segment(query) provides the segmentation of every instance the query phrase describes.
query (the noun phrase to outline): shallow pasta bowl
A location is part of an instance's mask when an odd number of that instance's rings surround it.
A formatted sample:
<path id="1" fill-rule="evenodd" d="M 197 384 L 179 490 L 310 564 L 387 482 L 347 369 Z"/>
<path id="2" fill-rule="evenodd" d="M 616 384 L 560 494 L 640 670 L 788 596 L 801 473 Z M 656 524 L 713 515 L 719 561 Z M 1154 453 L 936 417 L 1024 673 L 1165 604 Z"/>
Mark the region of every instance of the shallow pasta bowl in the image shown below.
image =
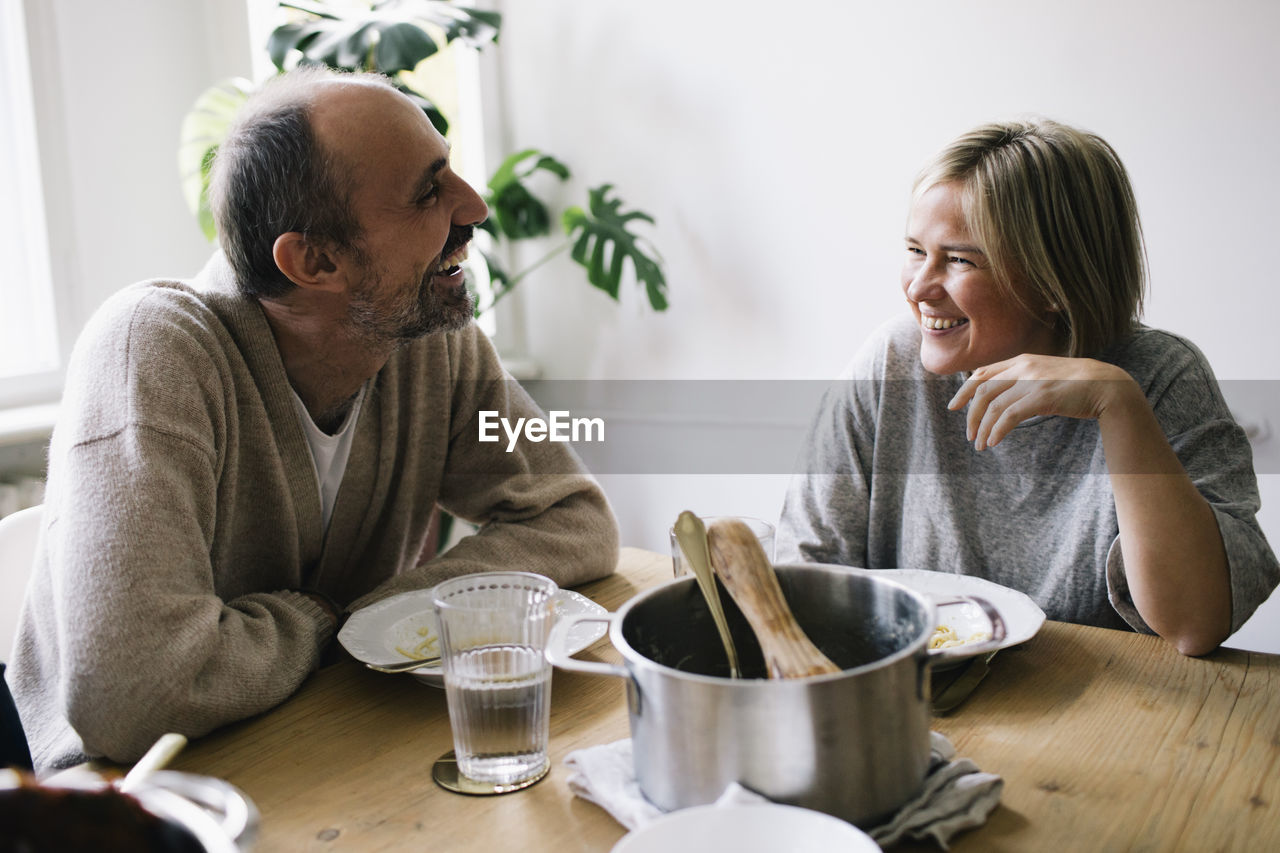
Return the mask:
<path id="1" fill-rule="evenodd" d="M 431 589 L 406 592 L 383 600 L 353 613 L 338 634 L 339 643 L 359 662 L 379 666 L 398 661 L 437 657 L 440 653 L 436 620 L 432 607 Z M 557 619 L 582 614 L 607 614 L 604 608 L 577 592 L 561 589 L 556 594 L 554 600 Z M 604 635 L 606 626 L 598 623 L 585 623 L 576 627 L 570 638 L 570 645 L 580 652 Z M 425 666 L 408 670 L 410 675 L 429 685 L 443 688 L 443 671 L 439 661 Z"/>
<path id="2" fill-rule="evenodd" d="M 1006 625 L 1006 636 L 996 645 L 999 650 L 1029 641 L 1040 629 L 1046 618 L 1045 613 L 1031 598 L 1021 592 L 979 577 L 942 572 L 910 569 L 882 569 L 878 570 L 858 570 L 897 582 L 925 596 L 936 603 L 961 597 L 980 598 L 990 602 L 999 612 Z M 961 641 L 969 640 L 985 631 L 989 622 L 981 608 L 974 604 L 960 605 L 939 609 L 938 627 L 950 628 Z M 991 648 L 979 649 L 975 640 L 973 653 L 966 650 L 968 643 L 949 649 L 948 660 L 938 660 L 934 666 L 934 670 L 942 670 L 966 663 L 975 656 L 992 654 Z"/>

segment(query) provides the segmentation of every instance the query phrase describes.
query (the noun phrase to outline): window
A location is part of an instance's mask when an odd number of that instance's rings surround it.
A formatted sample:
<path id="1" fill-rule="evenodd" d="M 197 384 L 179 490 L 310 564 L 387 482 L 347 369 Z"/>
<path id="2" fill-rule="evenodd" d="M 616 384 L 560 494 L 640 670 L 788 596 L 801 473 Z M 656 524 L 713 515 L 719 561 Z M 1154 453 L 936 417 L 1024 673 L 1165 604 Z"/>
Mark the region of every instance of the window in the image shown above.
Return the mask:
<path id="1" fill-rule="evenodd" d="M 23 5 L 17 0 L 0 0 L 0 141 L 0 258 L 4 258 L 0 291 L 0 405 L 24 402 L 56 387 L 60 358 L 37 144 Z"/>

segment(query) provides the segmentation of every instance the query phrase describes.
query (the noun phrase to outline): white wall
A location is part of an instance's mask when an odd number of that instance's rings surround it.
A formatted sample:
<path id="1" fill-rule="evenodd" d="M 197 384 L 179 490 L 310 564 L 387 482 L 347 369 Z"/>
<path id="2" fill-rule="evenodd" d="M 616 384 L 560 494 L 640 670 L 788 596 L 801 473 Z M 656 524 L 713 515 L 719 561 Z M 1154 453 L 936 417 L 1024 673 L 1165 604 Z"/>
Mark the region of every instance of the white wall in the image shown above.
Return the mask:
<path id="1" fill-rule="evenodd" d="M 31 38 L 37 103 L 37 119 L 55 275 L 65 286 L 71 302 L 63 305 L 65 348 L 69 348 L 83 323 L 107 295 L 132 282 L 157 276 L 186 276 L 195 273 L 211 251 L 181 196 L 176 155 L 181 120 L 201 91 L 223 77 L 251 74 L 250 56 L 243 4 L 216 0 L 112 0 L 27 0 L 25 6 Z"/>
<path id="2" fill-rule="evenodd" d="M 903 306 L 897 279 L 908 189 L 914 173 L 930 154 L 968 127 L 990 119 L 1037 113 L 1098 131 L 1115 146 L 1131 171 L 1145 224 L 1153 285 L 1146 320 L 1195 339 L 1225 380 L 1280 379 L 1280 336 L 1275 335 L 1269 254 L 1279 230 L 1280 53 L 1280 5 L 1266 0 L 1085 0 L 1069 4 L 1019 0 L 883 2 L 822 0 L 791 6 L 765 0 L 521 0 L 501 4 L 505 18 L 499 61 L 507 146 L 540 146 L 564 158 L 576 171 L 569 197 L 609 180 L 626 200 L 657 215 L 653 238 L 665 257 L 672 308 L 658 317 L 643 309 L 639 288 L 626 289 L 620 308 L 593 291 L 567 260 L 528 281 L 525 305 L 529 353 L 552 378 L 828 378 L 835 375 L 867 333 Z M 679 509 L 776 516 L 785 478 L 606 476 L 627 543 L 665 549 L 666 527 Z M 1263 432 L 1280 425 L 1280 385 L 1257 383 L 1230 391 L 1238 416 Z M 1273 437 L 1256 446 L 1264 496 L 1263 524 L 1280 543 L 1280 466 Z M 1280 600 L 1250 628 L 1280 621 Z M 1268 641 L 1280 652 L 1280 633 L 1271 628 Z"/>
<path id="3" fill-rule="evenodd" d="M 621 312 L 583 295 L 565 266 L 531 285 L 530 346 L 551 375 L 593 377 L 648 376 L 826 377 L 839 368 L 863 334 L 901 304 L 896 282 L 908 185 L 922 160 L 961 131 L 990 118 L 1038 113 L 1094 129 L 1113 142 L 1132 172 L 1147 231 L 1154 284 L 1148 321 L 1195 337 L 1224 378 L 1272 378 L 1280 340 L 1269 332 L 1255 252 L 1269 243 L 1279 217 L 1270 197 L 1280 186 L 1280 158 L 1274 157 L 1280 102 L 1273 94 L 1280 79 L 1280 6 L 1263 0 L 1145 2 L 1141 0 L 1087 0 L 1072 4 L 924 1 L 907 4 L 816 0 L 789 14 L 767 0 L 521 0 L 507 3 L 501 52 L 511 144 L 545 146 L 576 167 L 578 187 L 612 180 L 626 198 L 659 216 L 655 238 L 666 257 L 674 307 L 662 318 L 633 311 L 640 292 L 630 292 Z M 565 313 L 567 302 L 585 304 L 586 318 Z"/>

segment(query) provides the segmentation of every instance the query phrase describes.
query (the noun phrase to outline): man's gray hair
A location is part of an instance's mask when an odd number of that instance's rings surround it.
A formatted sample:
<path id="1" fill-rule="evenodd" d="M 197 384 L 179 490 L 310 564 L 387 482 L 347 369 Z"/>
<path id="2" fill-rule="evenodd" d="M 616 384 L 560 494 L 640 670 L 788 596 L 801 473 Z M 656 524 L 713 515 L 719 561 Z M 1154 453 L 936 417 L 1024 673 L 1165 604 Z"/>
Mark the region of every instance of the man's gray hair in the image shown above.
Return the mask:
<path id="1" fill-rule="evenodd" d="M 328 249 L 359 253 L 360 226 L 350 210 L 349 164 L 340 163 L 317 139 L 310 120 L 313 101 L 320 84 L 341 79 L 393 88 L 382 75 L 340 73 L 318 66 L 305 66 L 270 79 L 245 102 L 213 160 L 210 184 L 210 202 L 222 247 L 243 293 L 256 297 L 281 297 L 296 287 L 276 265 L 272 249 L 278 236 L 296 231 Z"/>

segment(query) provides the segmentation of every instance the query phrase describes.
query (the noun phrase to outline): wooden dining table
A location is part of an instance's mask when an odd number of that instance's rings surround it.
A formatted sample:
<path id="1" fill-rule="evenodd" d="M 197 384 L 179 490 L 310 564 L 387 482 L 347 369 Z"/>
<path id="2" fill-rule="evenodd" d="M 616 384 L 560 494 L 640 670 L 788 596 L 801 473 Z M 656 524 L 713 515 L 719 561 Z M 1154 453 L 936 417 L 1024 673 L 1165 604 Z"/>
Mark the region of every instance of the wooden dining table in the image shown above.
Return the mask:
<path id="1" fill-rule="evenodd" d="M 999 652 L 978 689 L 953 712 L 936 718 L 933 726 L 982 769 L 1005 779 L 1001 803 L 982 826 L 960 833 L 951 844 L 955 851 L 1126 850 L 1280 850 L 1280 656 L 1224 649 L 1202 658 L 1185 658 L 1158 637 L 1049 621 L 1029 642 Z M 270 712 L 196 740 L 173 762 L 176 769 L 227 779 L 247 793 L 261 811 L 256 851 L 607 851 L 627 832 L 606 811 L 571 794 L 563 761 L 569 752 L 629 736 L 623 680 L 557 671 L 554 677 L 550 737 L 551 773 L 531 788 L 500 796 L 465 796 L 446 791 L 432 782 L 432 763 L 452 747 L 445 692 L 407 676 L 376 673 L 349 659 L 319 670 L 286 702 Z M 609 610 L 672 575 L 670 557 L 629 547 L 620 553 L 617 573 L 578 589 Z M 604 638 L 577 656 L 590 660 L 621 660 Z M 937 850 L 932 842 L 908 842 L 895 850 Z"/>

